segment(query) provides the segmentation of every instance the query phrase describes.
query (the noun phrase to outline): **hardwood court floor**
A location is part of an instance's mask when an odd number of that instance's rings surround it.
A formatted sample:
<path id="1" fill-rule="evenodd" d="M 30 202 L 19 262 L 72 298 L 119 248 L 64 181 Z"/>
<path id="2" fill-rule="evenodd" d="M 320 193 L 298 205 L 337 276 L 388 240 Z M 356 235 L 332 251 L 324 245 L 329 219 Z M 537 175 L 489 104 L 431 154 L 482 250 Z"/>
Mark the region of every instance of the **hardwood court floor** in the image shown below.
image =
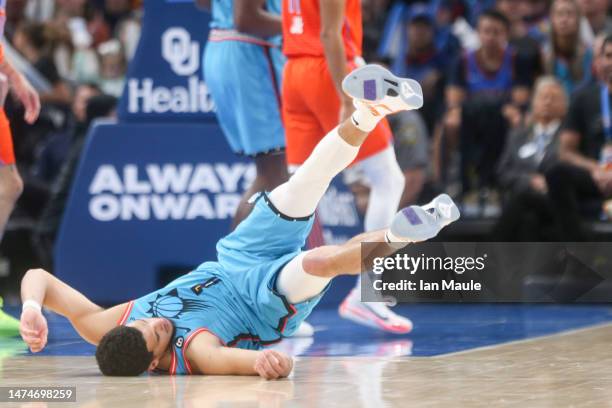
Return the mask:
<path id="1" fill-rule="evenodd" d="M 145 376 L 137 378 L 106 378 L 99 374 L 93 357 L 80 356 L 14 356 L 0 360 L 0 386 L 77 386 L 78 404 L 49 404 L 49 406 L 124 407 L 412 407 L 612 407 L 612 323 L 598 326 L 542 337 L 433 357 L 299 357 L 293 375 L 288 379 L 270 382 L 252 377 L 187 377 Z M 28 407 L 45 405 L 24 405 Z"/>

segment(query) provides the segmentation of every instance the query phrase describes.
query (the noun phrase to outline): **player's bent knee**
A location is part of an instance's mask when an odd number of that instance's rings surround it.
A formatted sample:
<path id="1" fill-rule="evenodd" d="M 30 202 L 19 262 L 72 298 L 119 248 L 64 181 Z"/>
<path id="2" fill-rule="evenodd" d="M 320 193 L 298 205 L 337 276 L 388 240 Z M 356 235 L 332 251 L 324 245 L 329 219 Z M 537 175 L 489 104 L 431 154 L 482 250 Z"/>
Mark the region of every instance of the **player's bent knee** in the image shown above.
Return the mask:
<path id="1" fill-rule="evenodd" d="M 304 257 L 302 261 L 302 266 L 305 272 L 311 275 L 321 277 L 333 277 L 338 275 L 335 266 L 334 256 L 329 246 L 325 247 L 322 247 L 309 251 Z"/>

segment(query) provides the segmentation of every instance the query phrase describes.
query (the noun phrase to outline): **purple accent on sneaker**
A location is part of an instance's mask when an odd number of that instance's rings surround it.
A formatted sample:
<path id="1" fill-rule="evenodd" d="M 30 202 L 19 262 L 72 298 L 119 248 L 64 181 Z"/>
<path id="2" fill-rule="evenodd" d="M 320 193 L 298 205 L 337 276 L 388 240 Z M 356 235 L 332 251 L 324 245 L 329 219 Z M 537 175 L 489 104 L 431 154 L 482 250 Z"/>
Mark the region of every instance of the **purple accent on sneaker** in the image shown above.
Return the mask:
<path id="1" fill-rule="evenodd" d="M 367 80 L 363 82 L 364 88 L 364 99 L 369 100 L 375 100 L 376 98 L 376 81 L 374 80 Z"/>
<path id="2" fill-rule="evenodd" d="M 408 221 L 413 225 L 418 225 L 422 224 L 422 221 L 418 215 L 413 209 L 412 207 L 408 207 L 402 210 L 403 215 L 408 219 Z"/>

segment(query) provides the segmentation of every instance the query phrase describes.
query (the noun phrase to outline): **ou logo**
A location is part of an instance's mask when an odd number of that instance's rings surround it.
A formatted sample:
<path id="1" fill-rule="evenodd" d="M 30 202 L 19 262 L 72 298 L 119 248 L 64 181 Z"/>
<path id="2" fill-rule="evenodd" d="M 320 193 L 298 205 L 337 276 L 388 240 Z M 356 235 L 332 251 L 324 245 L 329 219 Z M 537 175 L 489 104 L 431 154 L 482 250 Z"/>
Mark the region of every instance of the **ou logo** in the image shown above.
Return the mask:
<path id="1" fill-rule="evenodd" d="M 170 65 L 172 69 L 177 75 L 186 76 L 194 74 L 198 70 L 200 61 L 199 54 L 199 43 L 196 41 L 192 41 L 189 32 L 183 28 L 179 27 L 173 27 L 166 30 L 162 36 L 162 56 Z"/>

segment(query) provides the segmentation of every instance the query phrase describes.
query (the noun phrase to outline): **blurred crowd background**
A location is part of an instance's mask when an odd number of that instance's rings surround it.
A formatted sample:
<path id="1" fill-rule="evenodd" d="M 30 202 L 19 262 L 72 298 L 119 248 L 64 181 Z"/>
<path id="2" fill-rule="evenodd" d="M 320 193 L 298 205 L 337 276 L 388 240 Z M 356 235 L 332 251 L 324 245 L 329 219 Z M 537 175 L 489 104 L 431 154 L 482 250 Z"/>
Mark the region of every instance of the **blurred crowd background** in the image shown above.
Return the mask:
<path id="1" fill-rule="evenodd" d="M 463 215 L 458 240 L 541 241 L 605 239 L 609 232 L 605 201 L 612 196 L 612 178 L 578 165 L 580 158 L 600 162 L 604 143 L 600 109 L 587 102 L 599 99 L 599 82 L 605 77 L 606 63 L 602 49 L 605 36 L 612 33 L 609 0 L 438 0 L 426 2 L 379 0 L 362 0 L 365 61 L 385 64 L 397 75 L 418 79 L 425 93 L 425 107 L 417 112 L 408 112 L 393 118 L 396 153 L 407 179 L 402 206 L 424 201 L 440 191 L 447 191 L 462 205 Z M 121 95 L 126 69 L 138 43 L 142 3 L 134 0 L 11 0 L 7 1 L 6 52 L 40 92 L 43 109 L 40 119 L 32 125 L 24 123 L 22 107 L 9 97 L 6 108 L 13 132 L 17 161 L 25 186 L 0 250 L 0 255 L 22 253 L 28 247 L 44 267 L 52 264 L 51 249 L 88 125 L 96 118 L 112 116 L 117 99 Z M 357 179 L 349 180 L 360 208 L 367 207 L 367 187 Z M 577 140 L 576 144 L 561 142 L 562 138 Z"/>

